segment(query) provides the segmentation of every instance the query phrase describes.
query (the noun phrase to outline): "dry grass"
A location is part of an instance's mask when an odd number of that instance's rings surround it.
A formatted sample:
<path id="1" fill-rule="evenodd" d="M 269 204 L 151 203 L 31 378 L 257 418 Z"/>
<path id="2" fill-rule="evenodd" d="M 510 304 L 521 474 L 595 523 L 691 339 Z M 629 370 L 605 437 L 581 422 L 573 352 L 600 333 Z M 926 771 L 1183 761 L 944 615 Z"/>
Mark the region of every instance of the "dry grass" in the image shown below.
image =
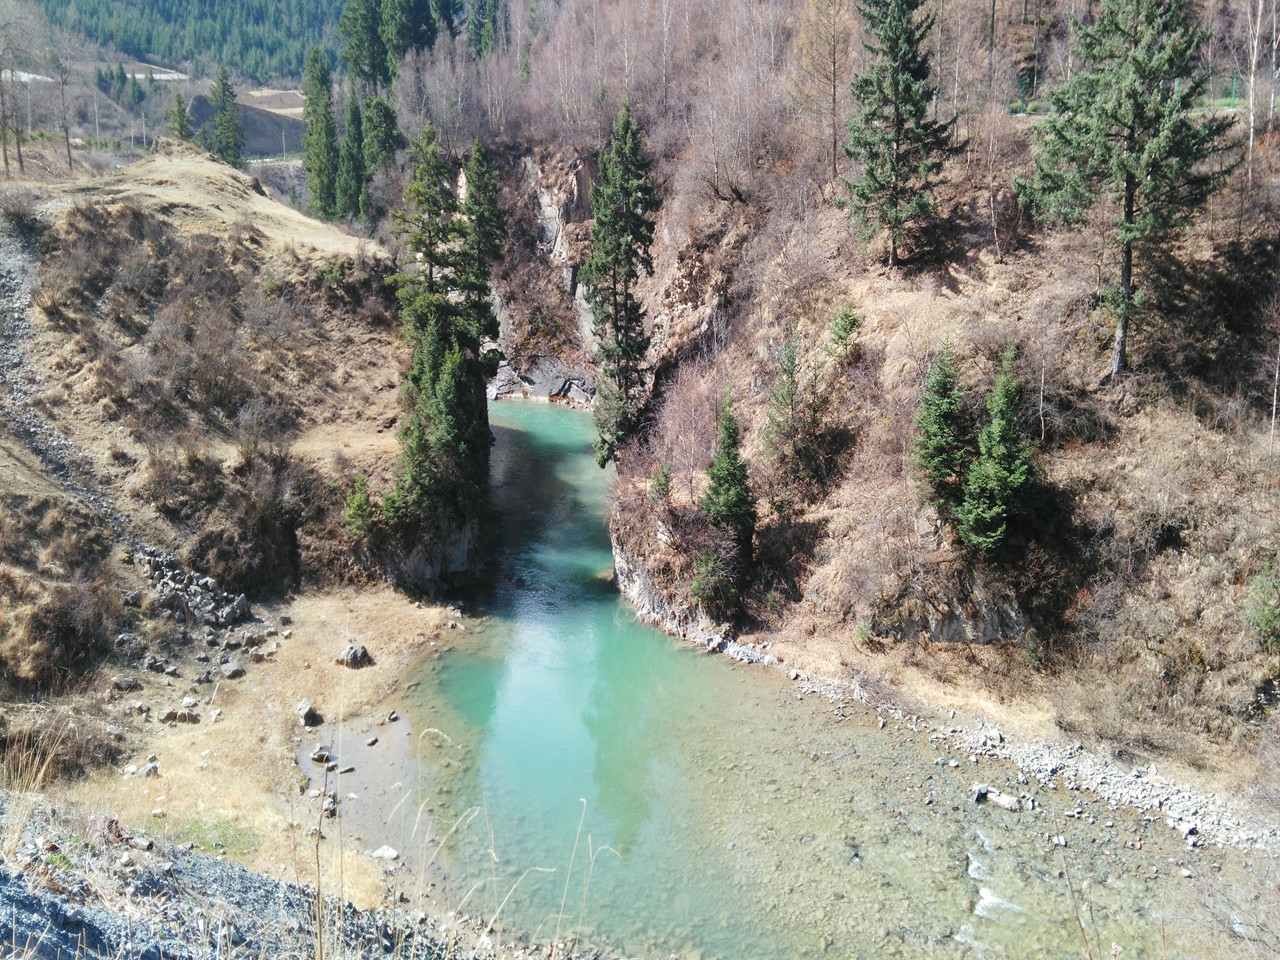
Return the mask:
<path id="1" fill-rule="evenodd" d="M 158 836 L 177 841 L 196 840 L 207 848 L 217 839 L 238 862 L 275 876 L 315 885 L 314 840 L 305 836 L 319 809 L 304 798 L 305 779 L 295 762 L 299 738 L 316 737 L 300 727 L 294 707 L 308 698 L 327 722 L 356 737 L 385 706 L 407 666 L 439 632 L 446 616 L 440 608 L 419 606 L 387 588 L 308 594 L 271 610 L 268 616 L 290 615 L 292 638 L 279 640 L 280 651 L 269 661 L 251 665 L 245 679 L 199 689 L 201 723 L 194 725 L 141 724 L 135 760 L 153 752 L 159 756 L 160 777 L 140 779 L 121 778 L 115 769 L 102 770 L 68 789 L 67 799 L 89 811 L 103 811 Z M 379 868 L 340 832 L 342 823 L 328 820 L 322 825 L 328 839 L 320 843 L 322 887 L 362 906 L 378 906 L 385 893 Z M 334 663 L 334 657 L 352 640 L 366 645 L 376 664 L 354 672 Z M 151 687 L 144 699 L 157 712 L 185 695 L 182 691 Z M 359 773 L 337 786 L 343 794 L 359 787 Z M 216 723 L 210 721 L 213 709 L 222 710 Z M 151 816 L 156 808 L 165 811 L 161 820 Z"/>

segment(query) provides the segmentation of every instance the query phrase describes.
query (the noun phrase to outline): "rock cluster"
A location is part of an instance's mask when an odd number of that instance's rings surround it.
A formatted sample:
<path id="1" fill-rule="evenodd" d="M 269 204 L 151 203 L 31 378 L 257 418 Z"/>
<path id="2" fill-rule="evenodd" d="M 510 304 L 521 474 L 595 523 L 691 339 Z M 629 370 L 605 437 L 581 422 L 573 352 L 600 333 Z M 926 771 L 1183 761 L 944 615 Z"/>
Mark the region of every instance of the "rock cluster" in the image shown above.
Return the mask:
<path id="1" fill-rule="evenodd" d="M 152 582 L 154 590 L 153 605 L 176 623 L 191 628 L 202 626 L 213 628 L 228 628 L 251 618 L 250 604 L 243 594 L 232 596 L 222 591 L 213 579 L 188 570 L 177 559 L 154 548 L 142 546 L 133 555 L 134 564 Z"/>

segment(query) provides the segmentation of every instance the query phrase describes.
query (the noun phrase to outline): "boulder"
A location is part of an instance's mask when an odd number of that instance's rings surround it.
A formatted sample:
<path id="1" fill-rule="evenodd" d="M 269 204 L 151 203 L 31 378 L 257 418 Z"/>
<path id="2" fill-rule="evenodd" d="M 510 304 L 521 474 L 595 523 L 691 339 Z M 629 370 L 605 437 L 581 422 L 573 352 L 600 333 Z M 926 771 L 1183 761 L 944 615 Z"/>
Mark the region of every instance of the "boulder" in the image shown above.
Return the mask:
<path id="1" fill-rule="evenodd" d="M 357 669 L 374 664 L 373 659 L 363 645 L 354 643 L 347 646 L 345 650 L 335 659 L 336 663 L 353 669 Z"/>
<path id="2" fill-rule="evenodd" d="M 323 719 L 320 714 L 316 711 L 309 700 L 304 699 L 297 706 L 296 711 L 301 723 L 305 727 L 312 727 L 322 725 Z"/>
<path id="3" fill-rule="evenodd" d="M 371 858 L 392 861 L 399 859 L 399 853 L 394 849 L 387 845 L 383 845 L 370 853 Z"/>
<path id="4" fill-rule="evenodd" d="M 1007 810 L 1013 812 L 1021 812 L 1024 808 L 1023 801 L 1017 796 L 999 791 L 994 791 L 987 794 L 987 801 Z"/>
<path id="5" fill-rule="evenodd" d="M 225 679 L 236 679 L 245 676 L 245 670 L 239 662 L 233 660 L 220 666 L 220 672 Z"/>

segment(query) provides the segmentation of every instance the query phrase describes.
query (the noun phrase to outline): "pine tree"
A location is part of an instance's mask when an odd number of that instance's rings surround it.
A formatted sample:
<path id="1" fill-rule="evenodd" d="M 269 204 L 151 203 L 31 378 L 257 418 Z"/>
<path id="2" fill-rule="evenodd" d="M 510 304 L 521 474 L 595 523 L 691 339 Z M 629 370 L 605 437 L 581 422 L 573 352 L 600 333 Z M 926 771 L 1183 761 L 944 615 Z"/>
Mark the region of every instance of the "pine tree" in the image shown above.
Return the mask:
<path id="1" fill-rule="evenodd" d="M 602 374 L 614 396 L 612 403 L 598 404 L 594 413 L 600 437 L 596 445 L 597 460 L 603 466 L 615 457 L 618 448 L 634 430 L 641 399 L 645 356 L 651 341 L 645 330 L 643 308 L 635 296 L 634 286 L 642 270 L 651 275 L 654 267 L 649 251 L 655 230 L 652 214 L 658 206 L 654 184 L 649 175 L 649 162 L 642 150 L 639 129 L 632 119 L 629 106 L 624 104 L 614 125 L 609 147 L 601 157 L 598 181 L 591 187 L 590 202 L 593 219 L 590 253 L 580 272 L 593 313 Z"/>
<path id="2" fill-rule="evenodd" d="M 376 94 L 380 88 L 390 83 L 387 48 L 382 38 L 381 7 L 378 0 L 347 0 L 337 26 L 344 42 L 339 57 L 346 64 L 352 75 L 369 93 Z"/>
<path id="3" fill-rule="evenodd" d="M 328 58 L 319 47 L 314 47 L 308 54 L 302 86 L 304 100 L 303 167 L 307 174 L 307 182 L 310 195 L 309 208 L 316 217 L 328 218 L 334 215 L 338 159 L 332 97 L 332 78 Z"/>
<path id="4" fill-rule="evenodd" d="M 367 176 L 389 167 L 395 157 L 396 152 L 404 146 L 404 139 L 398 128 L 394 110 L 388 102 L 382 98 L 372 97 L 365 101 L 363 121 L 364 145 L 364 164 Z"/>
<path id="5" fill-rule="evenodd" d="M 498 326 L 490 300 L 490 279 L 494 266 L 501 260 L 506 234 L 505 216 L 498 201 L 498 183 L 496 173 L 488 164 L 483 147 L 477 138 L 464 169 L 466 192 L 460 211 L 466 226 L 466 232 L 460 249 L 456 280 L 472 323 L 481 338 L 493 340 L 498 337 Z M 495 366 L 489 376 L 497 372 Z"/>
<path id="6" fill-rule="evenodd" d="M 931 195 L 944 161 L 958 149 L 952 144 L 955 119 L 940 123 L 931 118 L 936 91 L 930 82 L 929 38 L 936 16 L 919 14 L 926 0 L 859 0 L 858 9 L 863 19 L 869 60 L 866 71 L 853 77 L 851 88 L 856 113 L 847 125 L 849 138 L 844 150 L 862 170 L 857 180 L 845 181 L 847 203 L 865 241 L 886 230 L 889 236 L 889 266 L 897 266 L 900 241 L 936 216 Z"/>
<path id="7" fill-rule="evenodd" d="M 495 44 L 498 31 L 500 8 L 499 0 L 467 0 L 466 26 L 468 42 L 474 56 L 481 59 Z"/>
<path id="8" fill-rule="evenodd" d="M 236 100 L 236 94 L 226 67 L 220 67 L 209 96 L 209 100 L 214 112 L 211 122 L 212 128 L 206 128 L 205 135 L 208 148 L 212 153 L 230 165 L 238 167 L 242 165 L 245 135 Z"/>
<path id="9" fill-rule="evenodd" d="M 194 135 L 193 122 L 189 109 L 182 97 L 180 89 L 175 86 L 173 106 L 166 115 L 166 120 L 173 136 L 179 140 L 186 141 L 192 140 Z"/>
<path id="10" fill-rule="evenodd" d="M 741 455 L 739 429 L 727 397 L 721 407 L 718 420 L 717 452 L 708 471 L 709 484 L 700 502 L 702 511 L 732 535 L 737 551 L 737 556 L 744 567 L 751 565 L 752 543 L 757 518 L 756 501 L 752 492 L 746 464 Z"/>
<path id="11" fill-rule="evenodd" d="M 1077 223 L 1104 189 L 1118 210 L 1113 239 L 1120 251 L 1120 278 L 1111 371 L 1114 377 L 1125 371 L 1129 323 L 1136 302 L 1133 275 L 1134 249 L 1145 244 L 1166 246 L 1221 183 L 1226 171 L 1210 169 L 1207 159 L 1226 148 L 1225 135 L 1233 122 L 1229 117 L 1208 115 L 1199 109 L 1208 79 L 1200 54 L 1209 33 L 1197 27 L 1183 0 L 1103 0 L 1096 23 L 1080 30 L 1072 54 L 1084 66 L 1048 95 L 1054 112 L 1037 130 L 1038 151 L 1033 179 L 1018 184 L 1023 197 L 1046 219 Z"/>
<path id="12" fill-rule="evenodd" d="M 380 20 L 380 33 L 387 55 L 388 74 L 394 79 L 406 54 L 412 50 L 429 49 L 434 46 L 437 30 L 435 15 L 428 0 L 381 0 Z"/>
<path id="13" fill-rule="evenodd" d="M 1033 476 L 1032 449 L 1026 437 L 1016 424 L 1020 387 L 1012 368 L 1015 353 L 1011 347 L 1003 355 L 993 388 L 986 405 L 987 421 L 979 435 L 977 459 L 970 465 L 964 482 L 963 499 L 957 511 L 961 541 L 985 552 L 993 552 L 1004 542 L 1010 521 L 1021 511 L 1024 496 Z"/>
<path id="14" fill-rule="evenodd" d="M 357 218 L 361 212 L 361 197 L 365 196 L 366 180 L 364 165 L 363 127 L 361 112 L 353 90 L 348 102 L 345 131 L 340 151 L 335 188 L 335 213 L 340 218 Z"/>
<path id="15" fill-rule="evenodd" d="M 968 429 L 962 409 L 963 392 L 959 386 L 953 351 L 949 344 L 944 344 L 941 352 L 932 364 L 920 398 L 915 424 L 913 460 L 916 469 L 924 476 L 930 491 L 929 502 L 940 511 L 952 508 L 959 502 L 968 447 Z"/>
<path id="16" fill-rule="evenodd" d="M 410 533 L 429 520 L 435 511 L 446 506 L 459 520 L 474 517 L 487 487 L 490 435 L 485 388 L 492 363 L 481 351 L 481 340 L 491 332 L 491 309 L 483 315 L 476 310 L 481 285 L 486 289 L 493 262 L 475 251 L 491 249 L 488 242 L 476 239 L 476 217 L 459 215 L 470 209 L 467 201 L 460 206 L 453 189 L 455 167 L 441 154 L 433 128 L 429 124 L 411 150 L 415 175 L 405 191 L 405 208 L 395 214 L 395 229 L 413 259 L 407 271 L 395 279 L 402 320 L 413 345 L 413 361 L 404 390 L 411 409 L 401 434 L 402 458 L 395 492 L 387 503 L 388 515 Z"/>

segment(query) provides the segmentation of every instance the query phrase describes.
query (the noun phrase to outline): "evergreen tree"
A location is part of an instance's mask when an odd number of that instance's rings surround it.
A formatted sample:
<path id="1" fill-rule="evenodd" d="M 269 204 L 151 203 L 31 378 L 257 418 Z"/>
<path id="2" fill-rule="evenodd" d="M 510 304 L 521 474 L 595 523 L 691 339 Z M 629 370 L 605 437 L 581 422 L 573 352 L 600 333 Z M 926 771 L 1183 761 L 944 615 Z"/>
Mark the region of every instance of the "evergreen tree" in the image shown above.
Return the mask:
<path id="1" fill-rule="evenodd" d="M 958 510 L 960 538 L 966 544 L 986 552 L 994 551 L 1004 542 L 1010 521 L 1020 512 L 1026 490 L 1033 477 L 1032 448 L 1016 422 L 1020 388 L 1012 368 L 1015 353 L 1011 346 L 1003 355 L 993 388 L 986 405 L 987 421 L 979 435 L 977 459 L 970 465 L 964 482 L 963 499 Z"/>
<path id="2" fill-rule="evenodd" d="M 395 493 L 387 500 L 386 513 L 407 532 L 418 530 L 443 506 L 459 519 L 473 518 L 482 502 L 487 484 L 490 435 L 485 388 L 491 363 L 481 350 L 481 339 L 490 332 L 492 313 L 482 316 L 475 309 L 477 287 L 487 284 L 492 262 L 476 263 L 474 251 L 486 245 L 474 239 L 475 221 L 462 216 L 452 187 L 455 167 L 441 154 L 433 128 L 429 124 L 411 150 L 415 175 L 405 191 L 405 207 L 395 215 L 395 229 L 413 258 L 409 270 L 395 279 L 401 315 L 413 345 L 413 360 L 405 388 L 410 411 L 401 433 L 402 457 Z"/>
<path id="3" fill-rule="evenodd" d="M 354 218 L 360 216 L 362 197 L 366 197 L 366 178 L 364 166 L 363 128 L 361 111 L 354 90 L 348 100 L 346 126 L 339 157 L 335 191 L 335 214 L 341 218 Z"/>
<path id="4" fill-rule="evenodd" d="M 316 217 L 327 218 L 334 216 L 337 174 L 339 162 L 332 97 L 332 79 L 328 56 L 318 47 L 313 47 L 308 54 L 302 86 L 304 100 L 303 167 L 307 174 L 308 189 L 310 194 L 309 208 Z"/>
<path id="5" fill-rule="evenodd" d="M 380 32 L 387 55 L 388 74 L 393 78 L 397 76 L 404 57 L 411 50 L 429 49 L 434 46 L 437 30 L 435 15 L 428 0 L 381 0 L 380 21 Z"/>
<path id="6" fill-rule="evenodd" d="M 404 139 L 398 128 L 394 110 L 387 101 L 381 98 L 371 97 L 365 103 L 363 122 L 364 144 L 364 164 L 367 176 L 390 166 L 394 159 L 396 152 L 404 146 Z"/>
<path id="7" fill-rule="evenodd" d="M 856 112 L 847 125 L 849 138 L 844 150 L 862 169 L 858 179 L 846 182 L 847 205 L 860 227 L 864 241 L 886 230 L 890 241 L 889 266 L 897 265 L 900 239 L 935 216 L 931 195 L 945 159 L 958 149 L 952 143 L 955 119 L 940 123 L 931 119 L 936 92 L 930 81 L 929 38 L 936 18 L 933 14 L 919 15 L 926 0 L 859 0 L 858 8 L 864 21 L 864 47 L 869 55 L 866 71 L 855 76 L 850 84 Z"/>
<path id="8" fill-rule="evenodd" d="M 180 90 L 175 85 L 173 106 L 166 115 L 166 120 L 174 137 L 183 141 L 191 141 L 194 135 L 193 122 L 189 109 L 182 97 Z"/>
<path id="9" fill-rule="evenodd" d="M 752 492 L 746 464 L 741 455 L 739 429 L 727 397 L 719 412 L 717 451 L 708 472 L 709 484 L 700 502 L 702 511 L 732 535 L 739 559 L 744 567 L 751 565 L 752 545 L 757 517 L 756 500 Z"/>
<path id="10" fill-rule="evenodd" d="M 376 94 L 380 88 L 390 83 L 387 48 L 382 38 L 381 7 L 378 0 L 347 0 L 337 26 L 344 42 L 339 57 L 347 66 L 353 76 L 371 93 Z"/>
<path id="11" fill-rule="evenodd" d="M 1226 171 L 1210 169 L 1205 161 L 1226 147 L 1224 136 L 1233 122 L 1229 117 L 1208 115 L 1199 109 L 1208 79 L 1200 54 L 1208 33 L 1197 27 L 1183 0 L 1103 0 L 1096 23 L 1080 30 L 1072 52 L 1083 67 L 1048 94 L 1054 112 L 1037 130 L 1038 149 L 1033 180 L 1019 184 L 1023 196 L 1045 218 L 1076 223 L 1092 205 L 1102 188 L 1118 209 L 1113 238 L 1120 251 L 1120 279 L 1111 372 L 1114 377 L 1125 371 L 1129 324 L 1135 303 L 1133 264 L 1135 247 L 1145 244 L 1166 245 L 1219 185 Z"/>
<path id="12" fill-rule="evenodd" d="M 929 502 L 938 510 L 953 508 L 959 501 L 968 446 L 968 430 L 961 406 L 963 393 L 959 386 L 953 351 L 945 342 L 942 351 L 932 364 L 921 395 L 915 423 L 914 450 L 914 465 L 927 482 L 930 492 Z"/>
<path id="13" fill-rule="evenodd" d="M 430 0 L 430 5 L 434 21 L 437 26 L 437 31 L 446 32 L 451 39 L 457 36 L 461 14 L 459 6 L 461 0 Z"/>
<path id="14" fill-rule="evenodd" d="M 494 46 L 497 37 L 501 10 L 499 0 L 467 0 L 466 26 L 468 43 L 474 56 L 481 58 Z"/>
<path id="15" fill-rule="evenodd" d="M 112 96 L 117 102 L 122 99 L 128 84 L 128 76 L 125 71 L 122 63 L 118 62 L 117 67 L 112 80 Z"/>
<path id="16" fill-rule="evenodd" d="M 590 202 L 593 219 L 590 253 L 580 272 L 593 313 L 605 393 L 609 402 L 596 404 L 595 417 L 600 437 L 596 445 L 597 460 L 603 466 L 615 457 L 618 447 L 634 430 L 641 399 L 645 356 L 651 341 L 645 330 L 643 308 L 635 296 L 634 286 L 642 270 L 652 275 L 653 267 L 650 251 L 655 227 L 651 214 L 657 209 L 656 191 L 649 174 L 649 162 L 642 150 L 639 127 L 632 120 L 629 105 L 624 104 L 614 125 L 609 147 L 601 157 L 598 181 L 591 187 Z"/>
<path id="17" fill-rule="evenodd" d="M 496 173 L 487 162 L 483 148 L 477 138 L 464 169 L 466 191 L 460 210 L 466 226 L 466 232 L 460 249 L 456 280 L 472 323 L 482 339 L 497 339 L 499 327 L 490 302 L 490 279 L 494 266 L 501 260 L 506 234 L 505 216 L 498 202 L 498 182 Z M 489 377 L 497 372 L 495 368 L 487 373 Z M 497 359 L 496 354 L 489 358 L 491 363 Z"/>
<path id="18" fill-rule="evenodd" d="M 236 100 L 236 94 L 225 65 L 219 69 L 209 96 L 209 100 L 214 112 L 211 121 L 212 128 L 204 131 L 208 149 L 226 163 L 238 167 L 242 165 L 245 135 Z"/>

